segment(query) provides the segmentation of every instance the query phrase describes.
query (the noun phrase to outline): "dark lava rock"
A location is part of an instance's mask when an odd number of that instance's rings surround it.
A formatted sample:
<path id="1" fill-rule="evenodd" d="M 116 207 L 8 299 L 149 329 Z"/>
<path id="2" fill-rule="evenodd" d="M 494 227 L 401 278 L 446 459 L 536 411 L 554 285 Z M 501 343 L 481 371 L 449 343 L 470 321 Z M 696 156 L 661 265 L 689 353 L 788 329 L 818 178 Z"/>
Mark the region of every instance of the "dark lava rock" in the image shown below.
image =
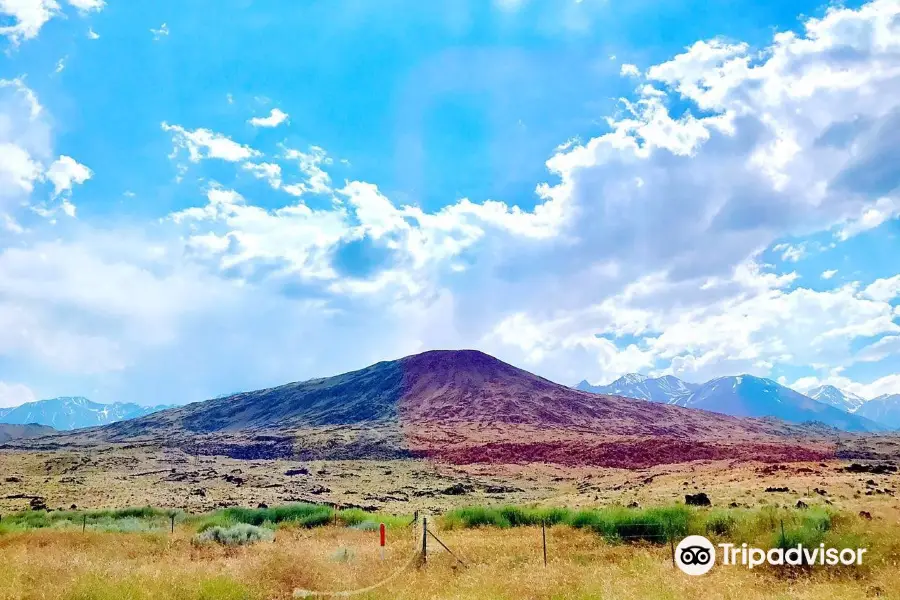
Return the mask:
<path id="1" fill-rule="evenodd" d="M 711 502 L 707 494 L 702 492 L 695 494 L 685 494 L 685 504 L 693 506 L 711 506 Z"/>
<path id="2" fill-rule="evenodd" d="M 788 487 L 767 487 L 764 492 L 788 492 L 790 491 Z"/>
<path id="3" fill-rule="evenodd" d="M 300 475 L 304 476 L 309 475 L 308 469 L 304 468 L 299 468 L 295 469 L 288 469 L 285 473 L 286 476 L 296 476 Z"/>
<path id="4" fill-rule="evenodd" d="M 35 511 L 48 510 L 45 498 L 36 496 L 31 498 L 29 503 L 31 510 Z"/>
<path id="5" fill-rule="evenodd" d="M 441 493 L 445 495 L 464 495 L 473 492 L 474 490 L 473 486 L 460 483 L 457 483 L 441 491 Z"/>
<path id="6" fill-rule="evenodd" d="M 866 511 L 860 511 L 859 513 L 859 517 L 868 520 L 872 520 L 872 516 L 870 512 Z"/>
<path id="7" fill-rule="evenodd" d="M 846 472 L 855 473 L 866 473 L 879 474 L 883 475 L 896 473 L 898 470 L 897 466 L 890 464 L 883 464 L 867 465 L 856 463 L 854 463 L 844 469 Z"/>
<path id="8" fill-rule="evenodd" d="M 805 509 L 809 508 L 808 504 L 807 504 L 801 500 L 798 500 L 797 504 L 794 506 L 799 509 Z"/>
<path id="9" fill-rule="evenodd" d="M 511 486 L 494 485 L 490 486 L 486 486 L 484 489 L 485 492 L 491 494 L 502 494 L 520 492 L 524 490 Z"/>

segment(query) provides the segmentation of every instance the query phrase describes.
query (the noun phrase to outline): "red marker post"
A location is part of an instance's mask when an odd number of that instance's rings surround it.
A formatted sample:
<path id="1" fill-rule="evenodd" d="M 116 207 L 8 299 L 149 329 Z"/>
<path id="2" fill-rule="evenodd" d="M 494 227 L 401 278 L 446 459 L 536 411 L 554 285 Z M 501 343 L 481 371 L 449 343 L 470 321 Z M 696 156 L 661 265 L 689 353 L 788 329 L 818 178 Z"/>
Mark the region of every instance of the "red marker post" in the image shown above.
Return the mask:
<path id="1" fill-rule="evenodd" d="M 380 545 L 381 559 L 384 560 L 385 558 L 386 533 L 386 528 L 384 523 L 380 523 Z"/>

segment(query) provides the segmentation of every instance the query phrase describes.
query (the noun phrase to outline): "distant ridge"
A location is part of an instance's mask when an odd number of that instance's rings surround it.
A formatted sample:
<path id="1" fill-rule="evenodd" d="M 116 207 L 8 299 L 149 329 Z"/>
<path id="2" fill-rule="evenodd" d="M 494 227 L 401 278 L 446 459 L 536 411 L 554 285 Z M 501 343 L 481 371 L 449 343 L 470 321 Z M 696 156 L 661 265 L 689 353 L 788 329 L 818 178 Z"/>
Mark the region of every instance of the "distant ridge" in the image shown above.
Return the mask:
<path id="1" fill-rule="evenodd" d="M 883 395 L 866 402 L 857 409 L 856 414 L 876 421 L 894 429 L 900 429 L 900 394 Z"/>
<path id="2" fill-rule="evenodd" d="M 824 386 L 814 390 L 817 398 L 807 396 L 771 380 L 748 375 L 719 377 L 703 384 L 687 383 L 673 376 L 651 378 L 631 373 L 605 386 L 593 386 L 583 380 L 577 389 L 603 394 L 615 394 L 638 399 L 712 411 L 738 417 L 774 417 L 793 423 L 807 423 L 818 422 L 847 431 L 871 432 L 888 428 L 860 412 L 854 415 L 849 408 L 857 409 L 865 402 L 857 396 L 846 394 L 831 386 Z"/>
<path id="3" fill-rule="evenodd" d="M 35 424 L 14 425 L 10 424 L 0 423 L 0 443 L 4 443 L 15 440 L 36 438 L 57 433 L 53 428 Z"/>
<path id="4" fill-rule="evenodd" d="M 69 430 L 99 426 L 146 415 L 170 407 L 162 406 L 146 407 L 130 403 L 99 404 L 82 397 L 61 397 L 27 403 L 12 408 L 0 409 L 0 423 L 24 425 L 25 424 L 37 424 L 52 427 L 58 430 Z"/>

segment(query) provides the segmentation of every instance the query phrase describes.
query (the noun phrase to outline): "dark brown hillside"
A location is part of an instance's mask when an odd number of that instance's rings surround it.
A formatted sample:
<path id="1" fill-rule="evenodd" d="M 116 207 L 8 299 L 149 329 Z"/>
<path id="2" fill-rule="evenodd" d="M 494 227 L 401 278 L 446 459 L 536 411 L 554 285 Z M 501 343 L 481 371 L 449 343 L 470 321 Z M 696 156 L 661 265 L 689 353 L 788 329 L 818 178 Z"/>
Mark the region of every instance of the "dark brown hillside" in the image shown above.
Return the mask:
<path id="1" fill-rule="evenodd" d="M 599 465 L 639 465 L 730 457 L 756 459 L 762 452 L 786 461 L 792 455 L 808 460 L 831 455 L 833 446 L 808 436 L 804 428 L 770 420 L 740 419 L 716 413 L 578 391 L 547 380 L 475 350 L 428 352 L 370 366 L 355 372 L 210 400 L 91 430 L 86 438 L 109 441 L 144 440 L 169 445 L 190 446 L 199 452 L 223 453 L 238 457 L 309 455 L 338 458 L 384 456 L 396 452 L 430 456 L 453 462 L 539 461 Z"/>

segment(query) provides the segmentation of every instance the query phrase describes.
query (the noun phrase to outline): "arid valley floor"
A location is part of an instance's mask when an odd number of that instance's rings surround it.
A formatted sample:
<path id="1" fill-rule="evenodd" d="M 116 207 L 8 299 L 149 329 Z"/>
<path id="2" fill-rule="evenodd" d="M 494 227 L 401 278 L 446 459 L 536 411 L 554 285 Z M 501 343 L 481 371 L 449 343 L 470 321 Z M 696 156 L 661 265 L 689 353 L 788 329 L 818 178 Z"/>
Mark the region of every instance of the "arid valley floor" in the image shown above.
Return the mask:
<path id="1" fill-rule="evenodd" d="M 173 449 L 110 446 L 93 450 L 26 452 L 0 449 L 0 512 L 26 510 L 32 498 L 41 498 L 50 508 L 67 509 L 72 505 L 86 509 L 115 508 L 150 505 L 199 512 L 232 506 L 310 502 L 404 514 L 419 510 L 438 512 L 465 505 L 540 504 L 582 507 L 624 504 L 656 505 L 682 501 L 687 493 L 707 492 L 714 506 L 796 505 L 797 501 L 852 511 L 900 510 L 900 475 L 849 471 L 854 461 L 755 463 L 720 460 L 656 466 L 635 470 L 592 467 L 570 467 L 548 464 L 487 464 L 451 465 L 422 459 L 310 461 L 270 460 L 241 460 L 218 456 L 192 455 Z M 786 492 L 766 492 L 767 489 L 789 488 Z"/>

